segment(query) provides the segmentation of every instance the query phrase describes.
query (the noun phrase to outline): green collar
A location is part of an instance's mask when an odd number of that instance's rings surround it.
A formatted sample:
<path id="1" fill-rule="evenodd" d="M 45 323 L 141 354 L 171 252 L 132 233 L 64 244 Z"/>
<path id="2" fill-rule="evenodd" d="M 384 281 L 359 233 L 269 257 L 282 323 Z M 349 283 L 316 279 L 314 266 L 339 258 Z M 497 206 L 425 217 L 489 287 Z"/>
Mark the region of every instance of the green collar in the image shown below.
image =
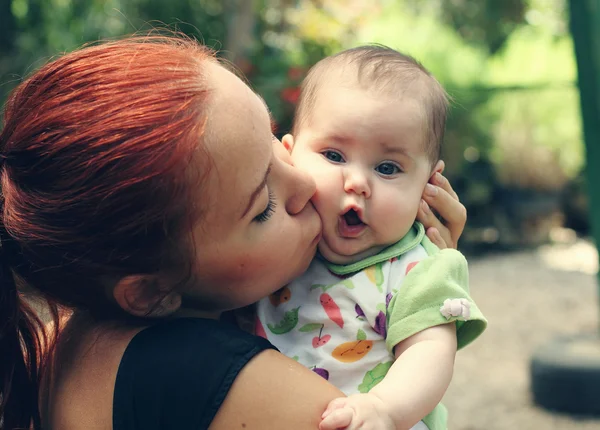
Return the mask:
<path id="1" fill-rule="evenodd" d="M 375 264 L 385 261 L 403 254 L 416 247 L 423 239 L 425 235 L 425 229 L 421 223 L 415 222 L 407 234 L 397 242 L 384 249 L 377 254 L 347 265 L 337 265 L 329 262 L 321 258 L 328 270 L 337 275 L 348 275 L 362 270 Z"/>

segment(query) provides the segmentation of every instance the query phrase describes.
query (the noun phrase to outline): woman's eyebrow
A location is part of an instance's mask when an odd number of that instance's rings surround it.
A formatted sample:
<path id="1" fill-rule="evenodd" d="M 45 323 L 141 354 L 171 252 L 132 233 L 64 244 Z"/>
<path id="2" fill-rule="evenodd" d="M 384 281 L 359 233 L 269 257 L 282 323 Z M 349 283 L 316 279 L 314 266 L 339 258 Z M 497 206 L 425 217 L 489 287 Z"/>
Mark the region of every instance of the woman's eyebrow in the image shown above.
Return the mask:
<path id="1" fill-rule="evenodd" d="M 268 176 L 271 172 L 272 164 L 269 165 L 261 182 L 257 187 L 252 193 L 250 197 L 249 201 L 241 217 L 242 220 L 252 207 L 256 199 L 265 187 L 267 182 Z"/>

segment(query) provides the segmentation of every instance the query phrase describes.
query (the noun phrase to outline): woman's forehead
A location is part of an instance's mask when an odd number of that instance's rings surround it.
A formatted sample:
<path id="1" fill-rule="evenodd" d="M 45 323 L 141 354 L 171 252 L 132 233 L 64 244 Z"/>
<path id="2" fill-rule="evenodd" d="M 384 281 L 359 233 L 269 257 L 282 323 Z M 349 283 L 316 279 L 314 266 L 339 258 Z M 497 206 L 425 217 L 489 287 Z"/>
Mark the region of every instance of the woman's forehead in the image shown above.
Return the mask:
<path id="1" fill-rule="evenodd" d="M 212 160 L 213 166 L 205 184 L 205 195 L 210 201 L 208 210 L 220 218 L 234 216 L 238 206 L 244 205 L 254 189 L 262 180 L 272 158 L 270 122 L 267 110 L 260 98 L 235 75 L 218 65 L 212 65 L 208 75 L 211 82 L 211 103 L 206 124 L 205 145 Z"/>

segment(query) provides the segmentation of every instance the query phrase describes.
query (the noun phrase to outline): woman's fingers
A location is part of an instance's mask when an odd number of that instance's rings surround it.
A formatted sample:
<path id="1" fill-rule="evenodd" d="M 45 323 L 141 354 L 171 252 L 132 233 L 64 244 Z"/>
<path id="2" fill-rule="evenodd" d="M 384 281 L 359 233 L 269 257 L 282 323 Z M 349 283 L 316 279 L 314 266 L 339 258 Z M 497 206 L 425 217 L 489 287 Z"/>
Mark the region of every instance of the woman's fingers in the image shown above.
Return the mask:
<path id="1" fill-rule="evenodd" d="M 452 247 L 452 236 L 450 230 L 445 226 L 442 223 L 432 211 L 428 204 L 423 200 L 421 200 L 421 204 L 417 216 L 417 220 L 422 223 L 425 227 L 427 235 L 432 242 L 441 249 Z"/>
<path id="2" fill-rule="evenodd" d="M 466 209 L 458 200 L 457 196 L 446 179 L 442 177 L 442 180 L 438 179 L 434 182 L 440 182 L 441 186 L 429 184 L 426 185 L 421 204 L 418 214 L 418 219 L 428 230 L 432 227 L 436 229 L 448 247 L 456 248 L 458 240 L 463 232 L 466 221 Z"/>
<path id="3" fill-rule="evenodd" d="M 441 249 L 445 249 L 449 247 L 448 243 L 447 243 L 441 235 L 437 228 L 432 227 L 428 229 L 427 228 L 426 234 L 429 239 L 439 248 Z M 448 237 L 450 240 L 450 236 L 448 232 Z"/>
<path id="4" fill-rule="evenodd" d="M 433 184 L 443 189 L 451 196 L 456 200 L 459 200 L 458 195 L 456 194 L 447 178 L 446 178 L 440 173 L 436 173 L 432 176 L 431 180 L 432 184 Z"/>
<path id="5" fill-rule="evenodd" d="M 428 204 L 431 210 L 439 215 L 444 221 L 444 225 L 455 224 L 459 226 L 461 233 L 467 218 L 466 209 L 461 203 L 445 190 L 439 187 L 427 183 L 423 198 Z"/>

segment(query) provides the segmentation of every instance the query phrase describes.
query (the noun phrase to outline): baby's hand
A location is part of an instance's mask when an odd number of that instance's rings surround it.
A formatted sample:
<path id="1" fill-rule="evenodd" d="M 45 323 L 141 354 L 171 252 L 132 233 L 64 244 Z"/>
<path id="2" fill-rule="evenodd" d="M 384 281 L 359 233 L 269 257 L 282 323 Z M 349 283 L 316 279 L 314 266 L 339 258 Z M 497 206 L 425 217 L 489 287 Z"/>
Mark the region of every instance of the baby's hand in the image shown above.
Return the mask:
<path id="1" fill-rule="evenodd" d="M 368 394 L 355 394 L 345 398 L 338 398 L 331 401 L 322 416 L 322 420 L 319 426 L 319 430 L 335 430 L 339 429 L 354 430 L 396 430 L 396 427 L 390 416 L 386 406 L 382 400 L 375 395 L 366 393 Z"/>

